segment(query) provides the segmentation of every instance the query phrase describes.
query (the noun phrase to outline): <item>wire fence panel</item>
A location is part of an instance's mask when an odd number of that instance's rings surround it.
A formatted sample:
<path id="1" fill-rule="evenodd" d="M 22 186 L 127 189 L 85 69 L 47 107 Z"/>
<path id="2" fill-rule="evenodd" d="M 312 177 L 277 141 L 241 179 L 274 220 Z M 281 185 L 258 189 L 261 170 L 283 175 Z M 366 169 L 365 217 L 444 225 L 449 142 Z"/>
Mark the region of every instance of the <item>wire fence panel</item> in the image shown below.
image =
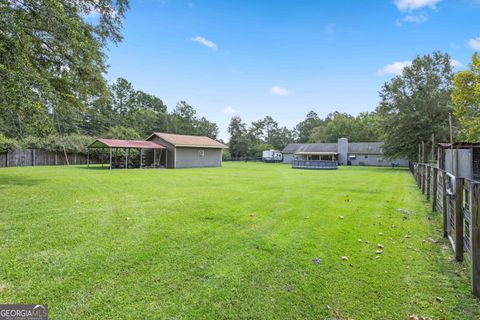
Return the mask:
<path id="1" fill-rule="evenodd" d="M 443 181 L 442 174 L 439 173 L 437 176 L 437 200 L 436 205 L 438 213 L 439 212 L 443 212 L 443 200 L 442 202 L 443 196 Z"/>
<path id="2" fill-rule="evenodd" d="M 472 293 L 476 296 L 480 298 L 480 182 L 469 178 L 457 177 L 443 169 L 435 168 L 428 164 L 415 164 L 410 166 L 421 192 L 432 202 L 432 210 L 443 213 L 443 234 L 449 241 L 455 254 L 455 260 L 460 262 L 469 257 L 470 264 Z"/>

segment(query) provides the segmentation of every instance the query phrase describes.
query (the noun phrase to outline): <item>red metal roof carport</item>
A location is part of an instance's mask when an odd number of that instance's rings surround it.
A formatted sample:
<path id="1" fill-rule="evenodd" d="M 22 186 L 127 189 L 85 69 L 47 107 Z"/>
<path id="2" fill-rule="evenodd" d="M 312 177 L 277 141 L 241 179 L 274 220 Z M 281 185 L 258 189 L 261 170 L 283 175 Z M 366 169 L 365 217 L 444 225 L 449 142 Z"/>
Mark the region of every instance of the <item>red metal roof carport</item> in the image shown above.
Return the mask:
<path id="1" fill-rule="evenodd" d="M 142 168 L 143 150 L 146 149 L 154 149 L 153 168 L 157 167 L 155 162 L 156 156 L 155 151 L 158 149 L 162 150 L 167 148 L 164 146 L 159 144 L 152 141 L 138 140 L 130 140 L 108 139 L 97 139 L 91 144 L 87 147 L 88 151 L 91 148 L 109 148 L 109 161 L 110 171 L 112 168 L 112 148 L 119 149 L 126 149 L 125 160 L 125 169 L 129 168 L 128 167 L 128 149 L 140 149 L 140 168 Z M 87 157 L 87 165 L 89 165 L 89 151 Z"/>

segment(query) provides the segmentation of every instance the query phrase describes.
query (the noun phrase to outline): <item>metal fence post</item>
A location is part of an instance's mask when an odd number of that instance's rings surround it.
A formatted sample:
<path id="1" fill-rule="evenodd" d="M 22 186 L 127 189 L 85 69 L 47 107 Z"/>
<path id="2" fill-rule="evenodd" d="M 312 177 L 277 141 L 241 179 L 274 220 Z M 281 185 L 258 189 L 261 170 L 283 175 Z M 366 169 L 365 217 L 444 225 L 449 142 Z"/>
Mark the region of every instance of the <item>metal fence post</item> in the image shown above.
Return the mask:
<path id="1" fill-rule="evenodd" d="M 444 237 L 447 238 L 448 236 L 448 230 L 447 225 L 448 221 L 447 210 L 447 199 L 446 180 L 446 173 L 447 172 L 443 171 L 441 172 L 442 178 L 442 200 L 443 222 L 443 229 Z"/>
<path id="2" fill-rule="evenodd" d="M 463 261 L 464 246 L 463 237 L 464 226 L 463 215 L 464 215 L 463 210 L 463 190 L 464 178 L 455 178 L 455 189 L 454 210 L 454 214 L 455 232 L 454 236 L 455 244 L 455 257 L 457 261 Z"/>
<path id="3" fill-rule="evenodd" d="M 472 183 L 470 193 L 471 201 L 471 205 L 470 209 L 471 213 L 471 261 L 472 283 L 472 292 L 476 297 L 480 297 L 480 183 Z"/>
<path id="4" fill-rule="evenodd" d="M 425 189 L 426 177 L 426 165 L 424 164 L 422 164 L 422 176 L 421 189 L 423 194 L 425 194 L 425 191 L 426 187 Z"/>
<path id="5" fill-rule="evenodd" d="M 431 167 L 432 166 L 428 165 L 426 167 L 426 174 L 427 172 L 426 179 L 426 196 L 427 200 L 430 200 L 431 178 Z"/>
<path id="6" fill-rule="evenodd" d="M 416 179 L 417 186 L 419 186 L 419 180 L 420 182 L 419 178 L 420 172 L 420 167 L 419 163 L 416 163 L 415 179 Z"/>
<path id="7" fill-rule="evenodd" d="M 436 211 L 438 194 L 437 195 L 438 189 L 437 191 L 438 181 L 438 169 L 437 167 L 433 167 L 433 175 L 431 179 L 432 179 L 432 212 Z"/>

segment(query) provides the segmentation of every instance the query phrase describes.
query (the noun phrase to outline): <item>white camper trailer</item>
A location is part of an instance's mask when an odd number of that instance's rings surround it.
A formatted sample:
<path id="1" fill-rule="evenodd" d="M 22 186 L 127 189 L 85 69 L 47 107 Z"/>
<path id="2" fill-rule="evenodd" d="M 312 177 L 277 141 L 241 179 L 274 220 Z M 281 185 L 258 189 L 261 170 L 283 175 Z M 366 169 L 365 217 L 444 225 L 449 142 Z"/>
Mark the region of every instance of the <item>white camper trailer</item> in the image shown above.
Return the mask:
<path id="1" fill-rule="evenodd" d="M 278 151 L 272 150 L 264 150 L 262 154 L 262 161 L 267 162 L 282 162 L 283 158 L 282 153 Z"/>

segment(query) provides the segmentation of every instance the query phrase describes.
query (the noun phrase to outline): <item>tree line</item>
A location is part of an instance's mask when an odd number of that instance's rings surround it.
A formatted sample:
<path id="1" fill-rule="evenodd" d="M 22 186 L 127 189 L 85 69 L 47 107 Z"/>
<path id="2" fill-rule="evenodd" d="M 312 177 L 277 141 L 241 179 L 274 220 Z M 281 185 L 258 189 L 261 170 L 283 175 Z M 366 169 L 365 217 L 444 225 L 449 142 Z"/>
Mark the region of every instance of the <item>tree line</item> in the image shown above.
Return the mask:
<path id="1" fill-rule="evenodd" d="M 0 0 L 0 151 L 6 151 L 21 147 L 50 148 L 65 148 L 69 151 L 82 150 L 97 136 L 122 139 L 141 139 L 156 131 L 184 134 L 205 135 L 215 139 L 218 134 L 218 126 L 197 114 L 195 108 L 181 100 L 170 112 L 160 98 L 136 89 L 125 78 L 119 78 L 110 86 L 104 77 L 107 68 L 105 51 L 108 41 L 116 44 L 123 40 L 120 31 L 124 16 L 129 7 L 128 0 L 70 1 Z M 99 20 L 91 23 L 86 17 L 93 13 Z"/>
<path id="2" fill-rule="evenodd" d="M 118 44 L 123 39 L 120 32 L 125 13 L 129 8 L 129 0 L 68 1 L 0 0 L 0 151 L 20 147 L 57 147 L 77 149 L 97 136 L 128 139 L 142 138 L 156 130 L 184 134 L 205 135 L 215 139 L 218 134 L 218 125 L 196 114 L 195 108 L 182 100 L 170 112 L 160 98 L 136 89 L 126 79 L 120 78 L 109 86 L 104 76 L 107 69 L 105 49 L 108 43 Z M 382 141 L 385 154 L 389 158 L 404 157 L 416 161 L 418 143 L 431 140 L 432 135 L 438 141 L 448 141 L 450 133 L 448 117 L 453 114 L 453 134 L 456 141 L 480 142 L 480 57 L 475 53 L 467 70 L 454 73 L 449 54 L 434 51 L 430 54 L 417 56 L 402 72 L 385 83 L 379 91 L 380 102 L 373 112 L 364 112 L 355 116 L 335 111 L 321 119 L 315 111 L 310 111 L 303 120 L 291 129 L 281 126 L 270 115 L 246 125 L 239 116 L 233 117 L 228 128 L 230 153 L 233 158 L 257 158 L 264 149 L 283 149 L 289 142 L 335 142 L 340 137 L 346 137 L 351 141 Z M 92 15 L 97 17 L 93 22 L 86 18 Z"/>
<path id="3" fill-rule="evenodd" d="M 406 158 L 410 160 L 418 160 L 418 144 L 426 141 L 428 148 L 433 148 L 432 136 L 436 142 L 449 142 L 450 136 L 449 115 L 453 115 L 452 135 L 455 141 L 480 142 L 480 57 L 475 53 L 467 70 L 454 73 L 450 57 L 447 53 L 434 52 L 430 54 L 417 56 L 410 65 L 404 68 L 401 74 L 394 77 L 383 85 L 379 93 L 380 101 L 374 112 L 363 112 L 356 116 L 338 112 L 331 113 L 322 119 L 313 111 L 308 112 L 305 119 L 291 129 L 279 126 L 271 117 L 252 123 L 249 127 L 237 116 L 232 117 L 228 130 L 231 136 L 229 146 L 230 154 L 236 159 L 261 157 L 261 150 L 270 149 L 282 150 L 288 143 L 301 143 L 336 142 L 339 137 L 346 137 L 352 142 L 367 142 L 376 141 L 383 142 L 383 150 L 386 158 Z"/>
<path id="4" fill-rule="evenodd" d="M 272 149 L 281 150 L 290 143 L 306 143 L 335 142 L 342 137 L 348 137 L 351 142 L 358 142 L 379 141 L 381 138 L 381 132 L 378 115 L 374 113 L 365 112 L 355 116 L 344 113 L 336 112 L 331 113 L 325 118 L 321 119 L 315 111 L 309 111 L 304 120 L 299 123 L 292 129 L 281 127 L 270 115 L 260 120 L 252 122 L 249 126 L 241 120 L 239 116 L 232 117 L 228 129 L 230 135 L 229 148 L 231 157 L 235 159 L 253 159 L 261 157 L 262 151 Z"/>

